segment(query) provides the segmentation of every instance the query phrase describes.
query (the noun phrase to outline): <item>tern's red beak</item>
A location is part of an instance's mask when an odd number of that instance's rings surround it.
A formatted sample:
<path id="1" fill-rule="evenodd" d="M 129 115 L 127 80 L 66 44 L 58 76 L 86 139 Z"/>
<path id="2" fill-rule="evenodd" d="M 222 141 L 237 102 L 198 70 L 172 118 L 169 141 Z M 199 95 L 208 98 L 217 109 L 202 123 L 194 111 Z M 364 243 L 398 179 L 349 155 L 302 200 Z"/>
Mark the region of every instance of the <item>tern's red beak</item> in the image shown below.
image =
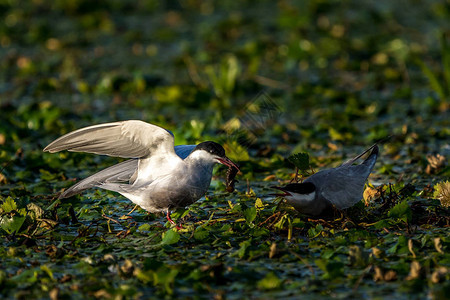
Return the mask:
<path id="1" fill-rule="evenodd" d="M 276 189 L 277 189 L 283 192 L 284 193 L 279 193 L 269 194 L 272 196 L 283 197 L 288 196 L 292 196 L 289 192 L 285 190 L 281 187 L 273 186 L 270 187 Z"/>
<path id="2" fill-rule="evenodd" d="M 220 163 L 225 165 L 229 167 L 233 167 L 240 171 L 239 166 L 235 163 L 225 156 L 223 157 L 217 158 L 217 159 Z"/>

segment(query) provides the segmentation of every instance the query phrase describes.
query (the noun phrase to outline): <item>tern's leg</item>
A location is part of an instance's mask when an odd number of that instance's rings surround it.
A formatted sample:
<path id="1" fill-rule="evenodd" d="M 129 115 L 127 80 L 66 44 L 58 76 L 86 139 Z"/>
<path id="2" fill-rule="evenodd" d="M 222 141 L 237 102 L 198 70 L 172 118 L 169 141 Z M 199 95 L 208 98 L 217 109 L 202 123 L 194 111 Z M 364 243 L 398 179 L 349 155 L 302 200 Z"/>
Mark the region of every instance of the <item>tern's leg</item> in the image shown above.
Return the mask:
<path id="1" fill-rule="evenodd" d="M 168 209 L 167 212 L 166 217 L 168 221 L 178 229 L 182 229 L 182 228 L 181 224 L 179 227 L 170 217 L 170 212 Z"/>

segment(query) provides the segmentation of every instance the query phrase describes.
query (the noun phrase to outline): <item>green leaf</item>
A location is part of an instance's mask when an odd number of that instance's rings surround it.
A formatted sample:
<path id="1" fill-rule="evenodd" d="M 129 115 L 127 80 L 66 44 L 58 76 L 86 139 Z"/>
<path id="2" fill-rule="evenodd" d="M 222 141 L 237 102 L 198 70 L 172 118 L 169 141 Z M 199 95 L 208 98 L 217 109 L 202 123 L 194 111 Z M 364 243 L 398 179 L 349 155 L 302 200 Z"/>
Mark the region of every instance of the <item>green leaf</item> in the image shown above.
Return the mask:
<path id="1" fill-rule="evenodd" d="M 311 238 L 318 236 L 323 230 L 324 229 L 322 225 L 321 224 L 317 224 L 315 228 L 311 227 L 308 231 L 308 236 Z"/>
<path id="2" fill-rule="evenodd" d="M 14 232 L 19 232 L 20 229 L 25 221 L 26 217 L 27 216 L 21 216 L 15 215 L 12 217 L 4 216 L 0 218 L 0 222 L 1 228 L 10 234 Z"/>
<path id="3" fill-rule="evenodd" d="M 205 229 L 202 227 L 197 227 L 195 231 L 194 232 L 194 238 L 197 240 L 203 240 L 209 235 L 209 231 Z"/>
<path id="4" fill-rule="evenodd" d="M 170 218 L 171 216 L 172 220 L 175 220 L 182 219 L 184 217 L 189 213 L 189 209 L 181 208 L 180 208 L 170 214 Z"/>
<path id="5" fill-rule="evenodd" d="M 243 213 L 247 223 L 252 223 L 256 217 L 257 213 L 257 211 L 256 207 L 252 207 L 245 209 L 245 211 Z"/>
<path id="6" fill-rule="evenodd" d="M 244 241 L 239 244 L 240 248 L 240 249 L 236 251 L 236 254 L 240 257 L 238 258 L 243 258 L 245 256 L 247 248 L 251 245 L 251 239 L 249 240 Z"/>
<path id="7" fill-rule="evenodd" d="M 309 155 L 308 153 L 304 152 L 300 153 L 297 153 L 292 155 L 287 158 L 292 164 L 300 170 L 307 170 L 310 168 Z"/>
<path id="8" fill-rule="evenodd" d="M 36 269 L 32 268 L 34 269 L 28 269 L 10 278 L 10 279 L 12 282 L 23 283 L 35 283 L 38 279 L 39 272 L 38 270 L 40 269 Z"/>
<path id="9" fill-rule="evenodd" d="M 50 268 L 46 265 L 41 265 L 40 267 L 42 271 L 46 273 L 53 281 L 54 278 L 53 273 Z"/>
<path id="10" fill-rule="evenodd" d="M 1 206 L 3 212 L 10 212 L 14 210 L 17 210 L 17 205 L 15 201 L 9 195 L 3 202 Z"/>
<path id="11" fill-rule="evenodd" d="M 388 228 L 390 225 L 389 221 L 385 219 L 383 219 L 373 224 L 374 228 L 379 229 Z"/>
<path id="12" fill-rule="evenodd" d="M 396 243 L 386 251 L 387 253 L 392 254 L 396 254 L 394 253 L 400 254 L 404 254 L 409 252 L 407 242 L 407 238 L 404 236 L 399 236 Z"/>
<path id="13" fill-rule="evenodd" d="M 274 228 L 279 229 L 277 230 L 282 230 L 284 227 L 284 223 L 285 225 L 286 221 L 288 221 L 289 216 L 285 215 L 284 216 L 280 218 L 280 220 L 276 223 L 274 224 Z"/>
<path id="14" fill-rule="evenodd" d="M 417 59 L 416 62 L 419 66 L 421 69 L 423 73 L 427 78 L 429 82 L 430 86 L 436 93 L 441 100 L 445 100 L 445 92 L 444 88 L 440 82 L 439 81 L 438 77 L 433 70 L 426 65 L 422 60 Z"/>
<path id="15" fill-rule="evenodd" d="M 136 268 L 133 274 L 141 281 L 145 283 L 148 283 L 154 280 L 153 271 L 145 271 L 139 268 Z"/>
<path id="16" fill-rule="evenodd" d="M 337 261 L 330 261 L 323 259 L 316 259 L 315 262 L 318 267 L 324 272 L 323 277 L 325 279 L 333 279 L 341 277 L 344 275 L 344 263 Z"/>
<path id="17" fill-rule="evenodd" d="M 412 212 L 406 200 L 404 200 L 393 207 L 388 213 L 388 217 L 395 219 L 399 219 L 404 221 L 407 222 L 411 220 L 412 216 Z"/>
<path id="18" fill-rule="evenodd" d="M 39 171 L 41 175 L 41 179 L 44 181 L 51 181 L 56 179 L 59 175 L 54 173 L 52 173 L 46 170 L 42 169 L 39 170 Z"/>
<path id="19" fill-rule="evenodd" d="M 146 223 L 138 227 L 138 230 L 141 232 L 146 231 L 150 231 L 151 226 L 149 225 L 151 224 Z"/>
<path id="20" fill-rule="evenodd" d="M 166 293 L 171 294 L 173 293 L 173 285 L 176 277 L 179 271 L 176 269 L 168 268 L 164 266 L 160 268 L 154 273 L 155 285 L 158 285 L 163 286 Z"/>
<path id="21" fill-rule="evenodd" d="M 178 242 L 180 238 L 180 236 L 177 232 L 172 229 L 170 229 L 164 233 L 162 239 L 161 244 L 168 245 L 173 244 Z"/>
<path id="22" fill-rule="evenodd" d="M 262 279 L 257 283 L 258 288 L 267 290 L 271 289 L 275 289 L 280 287 L 282 282 L 280 278 L 279 278 L 272 272 L 270 272 Z"/>
<path id="23" fill-rule="evenodd" d="M 265 205 L 263 203 L 261 199 L 259 198 L 258 197 L 255 201 L 255 207 L 257 210 L 258 211 L 263 210 Z"/>

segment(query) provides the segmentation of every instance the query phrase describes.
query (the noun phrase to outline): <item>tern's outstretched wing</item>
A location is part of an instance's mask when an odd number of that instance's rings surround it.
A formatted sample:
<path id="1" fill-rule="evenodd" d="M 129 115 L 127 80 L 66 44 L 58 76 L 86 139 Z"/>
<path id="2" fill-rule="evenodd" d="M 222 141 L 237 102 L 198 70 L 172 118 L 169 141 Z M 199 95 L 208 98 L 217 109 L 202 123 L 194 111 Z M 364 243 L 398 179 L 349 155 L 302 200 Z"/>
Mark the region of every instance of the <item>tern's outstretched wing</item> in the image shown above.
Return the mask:
<path id="1" fill-rule="evenodd" d="M 168 131 L 158 126 L 141 121 L 134 120 L 120 122 L 108 123 L 91 126 L 74 131 L 59 138 L 47 146 L 44 150 L 52 153 L 64 150 L 79 152 L 85 152 L 125 158 L 143 158 L 151 156 L 155 152 L 159 152 L 159 154 L 171 155 L 175 156 L 173 135 Z"/>
<path id="2" fill-rule="evenodd" d="M 84 190 L 98 186 L 106 182 L 129 182 L 131 177 L 136 171 L 138 167 L 138 159 L 131 159 L 105 169 L 86 178 L 78 182 L 62 193 L 58 198 L 66 198 L 82 192 Z"/>
<path id="3" fill-rule="evenodd" d="M 91 188 L 98 186 L 104 183 L 132 183 L 132 178 L 135 174 L 137 170 L 138 166 L 138 159 L 131 159 L 107 168 L 88 177 L 78 182 L 62 193 L 59 198 L 67 198 L 80 193 L 85 190 Z M 193 150 L 197 145 L 180 145 L 175 147 L 175 152 L 181 159 L 185 159 Z"/>
<path id="4" fill-rule="evenodd" d="M 362 199 L 364 185 L 374 166 L 378 156 L 378 147 L 374 144 L 372 152 L 368 158 L 364 162 L 359 165 L 346 164 L 342 166 L 332 169 L 321 171 L 306 179 L 305 182 L 312 182 L 320 189 L 319 193 L 327 200 L 339 209 L 345 209 L 354 205 Z"/>

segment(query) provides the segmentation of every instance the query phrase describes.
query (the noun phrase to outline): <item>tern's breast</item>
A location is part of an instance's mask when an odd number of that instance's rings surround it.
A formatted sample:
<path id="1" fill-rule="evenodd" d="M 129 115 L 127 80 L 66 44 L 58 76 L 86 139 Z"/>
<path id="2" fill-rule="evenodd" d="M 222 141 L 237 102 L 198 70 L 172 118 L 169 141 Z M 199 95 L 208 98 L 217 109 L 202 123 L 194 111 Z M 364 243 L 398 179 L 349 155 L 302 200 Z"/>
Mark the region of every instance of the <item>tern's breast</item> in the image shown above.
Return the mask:
<path id="1" fill-rule="evenodd" d="M 136 181 L 133 185 L 134 189 L 133 195 L 124 195 L 131 200 L 146 210 L 152 212 L 171 210 L 180 207 L 185 207 L 195 202 L 205 195 L 210 185 L 212 174 L 212 169 L 208 170 L 203 168 L 192 170 L 192 166 L 182 165 L 175 170 L 168 174 L 157 177 L 150 183 L 138 185 L 143 182 Z"/>

